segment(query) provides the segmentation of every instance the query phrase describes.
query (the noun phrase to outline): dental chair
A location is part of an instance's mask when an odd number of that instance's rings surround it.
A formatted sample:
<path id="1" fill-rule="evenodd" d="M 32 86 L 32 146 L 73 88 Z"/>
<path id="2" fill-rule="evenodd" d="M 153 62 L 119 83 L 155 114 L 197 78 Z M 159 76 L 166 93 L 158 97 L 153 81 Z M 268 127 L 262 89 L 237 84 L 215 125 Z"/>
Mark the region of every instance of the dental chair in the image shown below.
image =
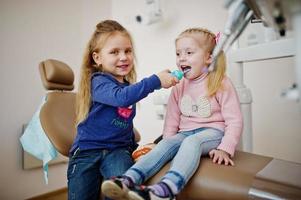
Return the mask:
<path id="1" fill-rule="evenodd" d="M 177 196 L 177 200 L 223 199 L 235 200 L 254 199 L 301 199 L 301 164 L 276 159 L 269 157 L 238 151 L 236 151 L 234 161 L 236 165 L 232 167 L 222 165 L 214 164 L 210 158 L 203 158 L 196 172 L 192 178 L 187 184 L 181 193 Z M 67 65 L 62 62 L 52 59 L 41 62 L 39 67 L 41 77 L 44 87 L 48 90 L 46 103 L 42 107 L 40 114 L 41 125 L 49 139 L 61 154 L 67 156 L 76 133 L 75 122 L 75 93 L 72 91 L 74 87 L 74 77 L 72 69 Z M 168 169 L 170 165 L 170 162 L 146 183 L 149 184 L 157 182 Z"/>
<path id="2" fill-rule="evenodd" d="M 47 94 L 45 103 L 41 109 L 40 114 L 40 120 L 42 127 L 50 140 L 56 149 L 63 155 L 68 157 L 69 151 L 73 142 L 76 133 L 75 118 L 75 108 L 76 94 L 72 91 L 74 88 L 74 75 L 72 69 L 66 64 L 58 60 L 48 59 L 49 60 L 42 61 L 39 65 L 39 69 L 42 82 L 46 90 L 50 90 Z"/>

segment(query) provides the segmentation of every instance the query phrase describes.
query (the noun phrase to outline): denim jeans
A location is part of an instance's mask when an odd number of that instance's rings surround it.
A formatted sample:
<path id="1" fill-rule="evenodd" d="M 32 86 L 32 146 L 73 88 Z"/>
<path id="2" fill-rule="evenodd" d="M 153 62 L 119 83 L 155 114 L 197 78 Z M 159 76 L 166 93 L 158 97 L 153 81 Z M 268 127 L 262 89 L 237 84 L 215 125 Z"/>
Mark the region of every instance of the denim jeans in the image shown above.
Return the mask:
<path id="1" fill-rule="evenodd" d="M 172 159 L 171 167 L 167 173 L 162 177 L 161 181 L 171 182 L 177 188 L 177 192 L 181 190 L 195 172 L 198 167 L 200 161 L 201 155 L 207 155 L 211 150 L 216 148 L 220 143 L 223 136 L 223 132 L 219 130 L 211 128 L 201 128 L 190 131 L 180 132 L 173 136 L 162 140 L 156 145 L 154 149 L 144 156 L 124 174 L 133 178 L 136 184 L 141 184 L 161 169 L 166 163 Z"/>
<path id="2" fill-rule="evenodd" d="M 133 163 L 130 151 L 126 149 L 117 149 L 112 151 L 104 150 L 88 150 L 82 151 L 78 149 L 70 156 L 69 163 L 67 172 L 68 184 L 68 200 L 98 200 L 100 196 L 100 185 L 102 180 L 111 178 L 113 176 L 118 176 L 123 174 Z"/>

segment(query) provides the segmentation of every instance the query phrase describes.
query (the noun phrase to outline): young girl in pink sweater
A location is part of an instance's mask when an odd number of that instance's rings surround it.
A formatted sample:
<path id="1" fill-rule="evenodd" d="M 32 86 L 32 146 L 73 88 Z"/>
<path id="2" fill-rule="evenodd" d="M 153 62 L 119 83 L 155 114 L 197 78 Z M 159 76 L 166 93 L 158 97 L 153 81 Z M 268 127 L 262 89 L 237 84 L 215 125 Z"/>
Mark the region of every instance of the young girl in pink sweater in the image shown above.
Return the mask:
<path id="1" fill-rule="evenodd" d="M 206 29 L 198 28 L 191 28 L 182 32 L 176 40 L 176 59 L 177 67 L 184 72 L 184 78 L 172 90 L 167 106 L 167 110 L 163 133 L 163 140 L 158 143 L 153 150 L 144 156 L 122 176 L 106 181 L 102 184 L 102 192 L 107 196 L 114 199 L 129 199 L 133 200 L 154 199 L 174 199 L 177 194 L 181 191 L 197 169 L 202 156 L 209 155 L 212 159 L 214 163 L 234 166 L 233 158 L 236 146 L 239 141 L 243 126 L 243 123 L 239 100 L 236 92 L 230 80 L 225 74 L 225 57 L 223 52 L 216 62 L 216 70 L 210 72 L 208 68 L 212 61 L 211 55 L 216 43 L 216 35 Z M 171 168 L 168 171 L 157 184 L 145 187 L 135 187 L 140 185 L 157 172 L 170 160 L 172 160 Z"/>

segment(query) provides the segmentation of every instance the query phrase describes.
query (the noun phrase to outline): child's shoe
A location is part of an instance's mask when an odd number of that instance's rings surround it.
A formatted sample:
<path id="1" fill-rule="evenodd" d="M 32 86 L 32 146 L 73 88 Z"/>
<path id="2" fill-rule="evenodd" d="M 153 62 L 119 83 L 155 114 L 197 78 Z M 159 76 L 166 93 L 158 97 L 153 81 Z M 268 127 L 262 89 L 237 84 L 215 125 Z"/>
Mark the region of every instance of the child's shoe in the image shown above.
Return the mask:
<path id="1" fill-rule="evenodd" d="M 128 193 L 128 196 L 130 200 L 175 200 L 175 196 L 173 195 L 167 196 L 169 197 L 162 197 L 157 195 L 149 188 L 145 186 L 139 186 L 141 187 L 136 186 L 136 187 L 131 189 Z"/>
<path id="2" fill-rule="evenodd" d="M 123 178 L 121 177 L 117 177 L 109 180 L 106 180 L 102 183 L 101 188 L 102 193 L 107 197 L 108 197 L 115 200 L 129 200 L 128 194 L 129 188 L 126 184 L 123 183 Z"/>

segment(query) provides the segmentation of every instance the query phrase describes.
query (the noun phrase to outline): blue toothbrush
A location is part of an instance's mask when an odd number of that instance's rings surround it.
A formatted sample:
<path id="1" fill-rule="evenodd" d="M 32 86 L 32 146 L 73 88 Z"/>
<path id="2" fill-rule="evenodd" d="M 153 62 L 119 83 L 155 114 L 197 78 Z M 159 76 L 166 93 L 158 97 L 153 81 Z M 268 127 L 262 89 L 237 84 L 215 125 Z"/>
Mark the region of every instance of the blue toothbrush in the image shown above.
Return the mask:
<path id="1" fill-rule="evenodd" d="M 175 70 L 170 73 L 177 78 L 179 80 L 181 80 L 183 78 L 184 74 L 181 70 Z"/>

